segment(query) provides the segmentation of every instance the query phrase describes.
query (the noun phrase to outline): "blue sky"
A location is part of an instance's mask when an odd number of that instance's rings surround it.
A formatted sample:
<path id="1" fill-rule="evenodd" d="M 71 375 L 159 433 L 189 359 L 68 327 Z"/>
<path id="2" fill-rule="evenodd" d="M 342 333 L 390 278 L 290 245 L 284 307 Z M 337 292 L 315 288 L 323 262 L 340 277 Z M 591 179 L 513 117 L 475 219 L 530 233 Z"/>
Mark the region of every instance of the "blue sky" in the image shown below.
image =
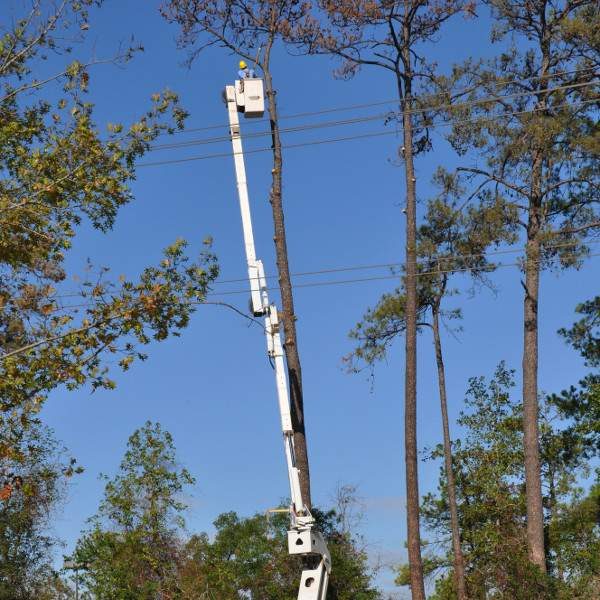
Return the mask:
<path id="1" fill-rule="evenodd" d="M 218 513 L 232 509 L 246 515 L 273 507 L 288 493 L 272 370 L 267 362 L 262 331 L 224 308 L 201 306 L 183 337 L 149 347 L 150 360 L 117 377 L 117 391 L 54 392 L 43 411 L 43 418 L 87 470 L 70 485 L 68 500 L 54 527 L 69 551 L 100 501 L 103 488 L 98 473 L 114 474 L 130 434 L 147 420 L 159 421 L 173 434 L 180 460 L 198 479 L 190 497 L 189 530 L 209 530 Z M 383 292 L 393 289 L 393 280 L 295 289 L 314 499 L 317 504 L 329 505 L 338 484 L 357 484 L 366 511 L 362 528 L 373 556 L 396 562 L 404 558 L 403 386 L 402 341 L 391 350 L 387 363 L 377 368 L 373 383 L 364 375 L 348 375 L 342 371 L 341 357 L 352 348 L 346 333 Z M 284 199 L 291 271 L 300 272 L 347 266 L 398 262 L 403 259 L 404 219 L 400 210 L 404 197 L 403 171 L 394 161 L 399 140 L 392 136 L 286 150 L 284 169 Z M 87 258 L 130 276 L 160 259 L 161 250 L 179 236 L 188 239 L 194 251 L 209 234 L 221 264 L 221 279 L 241 279 L 246 273 L 232 159 L 221 158 L 141 169 L 133 186 L 136 200 L 122 210 L 113 232 L 105 236 L 83 225 L 68 261 L 73 272 L 82 272 Z M 237 59 L 223 50 L 211 49 L 188 70 L 181 65 L 186 55 L 175 47 L 176 30 L 159 17 L 156 1 L 110 0 L 90 20 L 89 41 L 81 55 L 109 56 L 133 34 L 146 48 L 124 70 L 104 65 L 93 70 L 90 85 L 98 124 L 133 120 L 148 108 L 151 93 L 167 87 L 177 91 L 190 114 L 189 128 L 223 124 L 222 130 L 181 134 L 178 140 L 224 135 L 227 116 L 220 91 L 236 77 Z M 496 293 L 483 289 L 456 300 L 464 308 L 464 331 L 457 336 L 444 335 L 451 417 L 457 417 L 469 376 L 490 375 L 501 359 L 518 370 L 521 359 L 522 290 L 518 270 L 505 267 L 493 275 Z M 388 75 L 367 69 L 350 82 L 337 81 L 330 75 L 335 64 L 327 58 L 294 57 L 279 49 L 274 58 L 273 70 L 281 116 L 394 98 L 394 82 Z M 592 257 L 580 271 L 543 275 L 540 314 L 540 386 L 554 392 L 574 382 L 586 369 L 555 332 L 573 321 L 575 304 L 597 293 L 598 260 Z M 269 198 L 270 154 L 257 152 L 246 159 L 258 254 L 271 274 L 275 271 Z M 419 445 L 430 446 L 442 440 L 431 340 L 427 332 L 419 338 Z M 471 55 L 489 54 L 488 20 L 456 21 L 444 31 L 434 51 L 443 66 Z M 436 168 L 456 161 L 437 129 L 434 150 L 417 161 L 419 200 L 436 192 L 429 182 Z M 386 130 L 378 121 L 365 124 L 284 135 L 284 144 Z M 229 143 L 150 153 L 145 162 L 230 151 Z M 386 275 L 382 269 L 297 278 L 297 283 Z M 421 464 L 421 492 L 436 484 L 438 465 Z M 339 113 L 339 118 L 378 114 L 385 106 Z M 247 294 L 220 296 L 245 310 Z M 245 290 L 245 283 L 215 285 L 215 292 Z M 266 124 L 242 122 L 244 132 L 264 130 Z M 268 137 L 246 142 L 247 149 L 268 146 Z M 310 117 L 281 122 L 283 126 L 318 121 Z M 384 571 L 379 581 L 390 588 L 392 576 Z M 456 277 L 458 287 L 469 285 L 467 277 Z"/>

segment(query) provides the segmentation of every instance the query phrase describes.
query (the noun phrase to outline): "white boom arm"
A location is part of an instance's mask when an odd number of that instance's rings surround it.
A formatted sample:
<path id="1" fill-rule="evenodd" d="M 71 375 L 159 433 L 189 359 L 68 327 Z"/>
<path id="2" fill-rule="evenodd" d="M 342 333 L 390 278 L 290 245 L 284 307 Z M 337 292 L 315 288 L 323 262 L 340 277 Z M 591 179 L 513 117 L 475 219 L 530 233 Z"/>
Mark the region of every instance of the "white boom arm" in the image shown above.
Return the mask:
<path id="1" fill-rule="evenodd" d="M 296 465 L 293 430 L 291 420 L 289 395 L 277 309 L 275 305 L 269 302 L 266 278 L 262 262 L 256 257 L 238 112 L 243 104 L 244 88 L 237 81 L 235 86 L 225 86 L 225 97 L 228 110 L 235 168 L 251 294 L 251 305 L 254 316 L 264 316 L 268 355 L 274 364 L 277 391 L 291 496 L 290 516 L 291 524 L 288 533 L 288 548 L 290 554 L 315 557 L 316 567 L 302 571 L 298 600 L 325 600 L 331 568 L 331 558 L 323 536 L 316 528 L 314 518 L 304 503 L 299 480 L 299 471 Z M 246 93 L 249 89 L 262 91 L 262 80 L 245 80 Z"/>

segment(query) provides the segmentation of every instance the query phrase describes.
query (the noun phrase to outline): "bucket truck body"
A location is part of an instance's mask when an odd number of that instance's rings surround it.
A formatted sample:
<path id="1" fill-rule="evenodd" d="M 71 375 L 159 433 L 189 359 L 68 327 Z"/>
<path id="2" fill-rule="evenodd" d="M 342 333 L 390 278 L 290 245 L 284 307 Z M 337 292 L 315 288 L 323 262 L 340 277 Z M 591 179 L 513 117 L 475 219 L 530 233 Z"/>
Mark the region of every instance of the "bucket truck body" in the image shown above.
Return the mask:
<path id="1" fill-rule="evenodd" d="M 291 522 L 288 534 L 288 549 L 290 554 L 316 558 L 317 567 L 302 571 L 298 600 L 325 600 L 331 568 L 331 559 L 325 540 L 317 528 L 313 517 L 303 501 L 299 479 L 299 471 L 295 464 L 294 435 L 291 419 L 289 393 L 277 308 L 269 301 L 267 284 L 263 264 L 256 256 L 239 120 L 239 112 L 250 118 L 260 116 L 264 113 L 264 96 L 262 79 L 253 78 L 236 81 L 233 86 L 226 86 L 224 97 L 227 104 L 244 240 L 250 286 L 251 308 L 253 316 L 264 316 L 268 355 L 274 367 L 279 408 L 291 497 L 290 516 Z"/>

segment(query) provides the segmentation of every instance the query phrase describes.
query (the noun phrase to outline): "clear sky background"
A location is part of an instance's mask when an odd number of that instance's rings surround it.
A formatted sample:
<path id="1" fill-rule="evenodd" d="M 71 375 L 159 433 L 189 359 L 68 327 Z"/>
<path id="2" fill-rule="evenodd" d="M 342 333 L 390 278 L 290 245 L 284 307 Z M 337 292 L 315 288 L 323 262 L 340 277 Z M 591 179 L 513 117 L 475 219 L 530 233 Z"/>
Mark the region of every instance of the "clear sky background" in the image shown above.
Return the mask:
<path id="1" fill-rule="evenodd" d="M 129 435 L 148 419 L 161 422 L 173 435 L 181 462 L 198 478 L 189 498 L 189 531 L 212 531 L 212 522 L 220 512 L 234 510 L 245 516 L 277 505 L 288 493 L 272 370 L 267 360 L 262 330 L 224 308 L 201 306 L 183 337 L 149 347 L 150 359 L 117 376 L 117 391 L 56 391 L 41 415 L 86 470 L 70 486 L 68 500 L 54 527 L 70 552 L 90 516 L 96 511 L 103 489 L 99 473 L 115 474 Z M 339 484 L 356 484 L 366 512 L 362 527 L 372 557 L 390 564 L 404 559 L 405 521 L 403 439 L 403 343 L 400 339 L 371 381 L 366 375 L 347 375 L 340 360 L 352 347 L 346 333 L 381 294 L 394 288 L 394 280 L 300 288 L 295 291 L 314 502 L 327 507 Z M 284 201 L 291 272 L 402 261 L 404 250 L 404 170 L 396 163 L 398 136 L 389 136 L 287 150 L 284 156 Z M 160 258 L 161 250 L 179 236 L 188 239 L 194 252 L 208 234 L 213 237 L 223 280 L 244 278 L 246 271 L 232 159 L 228 157 L 140 169 L 134 186 L 135 201 L 122 209 L 114 231 L 105 236 L 83 225 L 68 261 L 72 271 L 82 273 L 87 258 L 132 277 Z M 190 71 L 182 65 L 186 54 L 175 46 L 176 30 L 159 17 L 156 0 L 107 0 L 103 8 L 92 12 L 88 42 L 79 57 L 110 56 L 133 36 L 146 47 L 124 70 L 104 65 L 91 71 L 91 99 L 96 105 L 96 119 L 101 129 L 109 122 L 131 122 L 149 107 L 151 93 L 168 87 L 178 92 L 190 116 L 187 127 L 224 126 L 220 129 L 179 135 L 167 142 L 225 135 L 227 115 L 220 93 L 237 73 L 237 57 L 215 48 L 200 56 Z M 469 376 L 491 375 L 501 359 L 518 370 L 522 351 L 522 289 L 518 269 L 502 268 L 492 276 L 497 293 L 485 289 L 451 300 L 464 309 L 463 333 L 444 336 L 451 418 L 458 416 Z M 394 82 L 388 74 L 366 69 L 349 83 L 333 79 L 334 62 L 326 58 L 293 57 L 280 48 L 274 56 L 273 72 L 281 116 L 395 98 Z M 574 320 L 574 305 L 598 293 L 599 260 L 591 257 L 580 271 L 543 275 L 540 314 L 540 383 L 542 390 L 559 391 L 585 373 L 582 363 L 555 332 Z M 258 253 L 270 274 L 275 273 L 270 204 L 270 153 L 255 153 L 246 158 Z M 419 339 L 419 444 L 422 449 L 442 441 L 437 384 L 430 334 L 426 332 Z M 490 55 L 489 22 L 484 15 L 474 21 L 457 19 L 440 34 L 434 53 L 444 67 L 467 56 Z M 417 161 L 418 195 L 421 202 L 436 192 L 429 180 L 438 165 L 453 166 L 457 160 L 443 140 L 443 128 L 434 131 L 434 150 Z M 285 144 L 387 130 L 381 120 L 365 124 L 283 135 Z M 231 151 L 228 143 L 149 153 L 144 162 Z M 282 121 L 282 126 L 377 114 L 393 109 L 393 105 Z M 218 295 L 226 291 L 246 290 L 247 283 L 215 284 L 215 296 L 246 310 L 248 294 Z M 389 275 L 388 269 L 294 278 L 297 283 Z M 420 469 L 422 493 L 436 486 L 439 464 L 423 463 Z M 393 574 L 385 569 L 378 578 L 383 588 L 392 590 Z M 268 136 L 246 141 L 246 149 L 268 147 Z M 267 124 L 242 122 L 243 132 L 265 130 Z M 2 21 L 9 16 L 17 0 L 1 4 Z M 469 278 L 457 275 L 454 284 L 465 289 Z M 501 262 L 514 262 L 516 255 L 506 255 Z"/>

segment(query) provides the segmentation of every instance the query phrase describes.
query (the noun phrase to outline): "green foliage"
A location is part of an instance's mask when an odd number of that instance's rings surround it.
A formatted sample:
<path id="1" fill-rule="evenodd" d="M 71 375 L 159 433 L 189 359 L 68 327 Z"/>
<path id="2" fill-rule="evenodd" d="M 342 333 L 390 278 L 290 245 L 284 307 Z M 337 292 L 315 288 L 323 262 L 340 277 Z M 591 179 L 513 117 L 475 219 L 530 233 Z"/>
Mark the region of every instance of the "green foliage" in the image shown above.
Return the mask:
<path id="1" fill-rule="evenodd" d="M 600 482 L 597 482 L 585 495 L 580 492 L 576 493 L 571 502 L 561 505 L 559 513 L 549 524 L 548 534 L 554 555 L 553 564 L 558 581 L 557 588 L 560 600 L 569 598 L 580 599 L 595 599 L 599 598 L 600 568 Z"/>
<path id="2" fill-rule="evenodd" d="M 595 370 L 582 379 L 577 386 L 572 386 L 558 394 L 551 395 L 550 401 L 572 421 L 571 427 L 572 435 L 576 436 L 584 441 L 584 451 L 587 457 L 600 456 L 600 374 Z M 586 365 L 593 367 L 600 367 L 600 296 L 577 306 L 576 311 L 584 316 L 569 329 L 561 328 L 559 332 L 581 355 L 585 360 Z"/>
<path id="3" fill-rule="evenodd" d="M 103 365 L 103 355 L 120 355 L 120 367 L 126 370 L 135 358 L 145 359 L 138 347 L 154 340 L 162 340 L 186 326 L 196 306 L 204 299 L 207 288 L 218 272 L 214 257 L 210 252 L 202 252 L 198 262 L 191 263 L 184 252 L 187 243 L 180 240 L 165 250 L 165 257 L 159 266 L 145 269 L 138 281 L 124 280 L 114 283 L 107 279 L 106 269 L 93 279 L 91 274 L 82 284 L 77 296 L 84 303 L 73 308 L 64 305 L 56 291 L 43 292 L 27 283 L 13 282 L 14 296 L 7 297 L 0 336 L 4 353 L 0 358 L 1 394 L 5 411 L 27 407 L 38 408 L 48 392 L 59 385 L 74 389 L 88 383 L 94 388 L 111 388 L 115 385 L 108 376 L 108 367 Z"/>
<path id="4" fill-rule="evenodd" d="M 580 478 L 588 473 L 588 441 L 573 425 L 568 415 L 550 397 L 541 406 L 540 437 L 549 577 L 542 575 L 528 560 L 526 534 L 526 517 L 522 431 L 522 411 L 519 399 L 513 397 L 513 373 L 502 363 L 489 383 L 482 377 L 471 379 L 465 400 L 465 408 L 458 421 L 465 431 L 464 437 L 453 445 L 453 457 L 462 539 L 470 597 L 483 597 L 496 599 L 563 598 L 587 598 L 585 590 L 591 590 L 599 575 L 596 552 L 600 539 L 596 485 L 586 496 L 577 486 Z M 452 584 L 450 534 L 450 522 L 444 470 L 440 469 L 439 491 L 424 496 L 422 515 L 427 526 L 436 535 L 448 553 L 430 555 L 431 573 L 437 577 L 434 599 L 438 600 L 455 598 Z M 430 458 L 439 459 L 444 451 L 440 445 L 430 453 Z M 406 581 L 400 576 L 399 584 Z"/>
<path id="5" fill-rule="evenodd" d="M 182 515 L 185 508 L 180 496 L 194 480 L 185 469 L 178 468 L 172 438 L 157 424 L 147 424 L 131 436 L 118 475 L 107 482 L 104 497 L 97 514 L 91 521 L 91 527 L 80 539 L 73 559 L 84 567 L 82 578 L 84 586 L 94 597 L 124 600 L 166 598 L 193 600 L 206 597 L 222 600 L 241 600 L 248 597 L 275 600 L 296 596 L 303 564 L 301 557 L 289 557 L 287 546 L 288 514 L 279 513 L 242 518 L 232 512 L 221 514 L 214 523 L 216 534 L 210 537 L 205 533 L 196 534 L 186 539 Z M 331 600 L 377 600 L 381 597 L 372 584 L 373 574 L 360 538 L 350 530 L 346 516 L 352 498 L 346 495 L 340 510 L 314 511 L 320 529 L 326 537 L 335 566 L 328 596 Z"/>
<path id="6" fill-rule="evenodd" d="M 11 440 L 12 455 L 0 458 L 0 555 L 0 600 L 39 600 L 44 598 L 56 577 L 52 571 L 52 552 L 58 543 L 51 533 L 51 520 L 63 499 L 67 483 L 74 474 L 82 472 L 73 459 L 68 459 L 50 430 L 36 420 L 16 437 L 12 429 L 0 425 L 0 436 L 5 440 Z"/>
<path id="7" fill-rule="evenodd" d="M 291 597 L 295 595 L 294 584 L 297 583 L 300 564 L 296 561 L 288 561 L 286 556 L 285 539 L 285 519 L 275 517 L 278 526 L 273 526 L 264 514 L 245 519 L 240 518 L 234 513 L 223 513 L 215 521 L 216 534 L 212 543 L 206 534 L 193 536 L 187 544 L 185 550 L 185 558 L 182 565 L 182 585 L 184 598 L 192 598 L 195 590 L 200 591 L 208 597 L 223 598 L 223 600 L 238 600 L 244 593 L 267 600 L 279 597 Z"/>
<path id="8" fill-rule="evenodd" d="M 585 359 L 587 365 L 593 367 L 600 366 L 600 295 L 577 306 L 576 312 L 584 316 L 579 320 L 569 329 L 562 329 L 558 331 Z"/>
<path id="9" fill-rule="evenodd" d="M 571 423 L 569 429 L 570 434 L 580 440 L 582 444 L 582 451 L 588 459 L 600 455 L 600 374 L 590 374 L 581 380 L 578 386 L 572 386 L 558 394 L 554 394 L 548 399 L 560 412 L 570 419 Z"/>
<path id="10" fill-rule="evenodd" d="M 423 570 L 425 578 L 429 578 L 443 568 L 448 568 L 448 564 L 444 558 L 430 555 L 425 555 L 423 558 Z M 396 585 L 401 587 L 410 585 L 410 566 L 407 564 L 400 564 L 396 569 L 397 575 L 394 581 Z M 452 592 L 454 587 L 451 579 L 448 579 L 449 589 Z"/>
<path id="11" fill-rule="evenodd" d="M 86 221 L 104 233 L 112 229 L 120 207 L 132 200 L 129 184 L 135 178 L 135 164 L 158 135 L 182 127 L 185 114 L 172 91 L 151 95 L 151 108 L 131 125 L 109 124 L 107 133 L 101 132 L 93 118 L 93 104 L 86 100 L 94 64 L 73 60 L 45 79 L 38 75 L 43 59 L 53 54 L 52 64 L 59 63 L 74 50 L 64 40 L 78 41 L 85 33 L 88 7 L 102 3 L 91 0 L 50 3 L 33 0 L 31 13 L 7 29 L 0 41 L 0 393 L 3 425 L 20 428 L 37 412 L 50 391 L 61 385 L 71 390 L 89 383 L 93 389 L 114 387 L 107 365 L 118 355 L 120 368 L 128 369 L 134 360 L 146 357 L 139 349 L 153 340 L 161 340 L 185 327 L 196 304 L 202 301 L 217 272 L 214 256 L 207 250 L 194 263 L 184 255 L 185 243 L 181 239 L 167 249 L 161 265 L 147 268 L 138 279 L 110 281 L 107 269 L 89 269 L 78 289 L 68 289 L 64 260 L 81 223 Z M 113 61 L 124 63 L 131 57 L 130 49 Z M 3 440 L 0 444 L 0 457 L 12 451 Z"/>
<path id="12" fill-rule="evenodd" d="M 489 248 L 514 239 L 514 230 L 506 225 L 512 218 L 504 212 L 505 207 L 492 203 L 475 207 L 464 208 L 461 203 L 448 199 L 436 198 L 429 201 L 423 221 L 417 232 L 417 246 L 419 277 L 417 281 L 418 327 L 430 326 L 432 311 L 448 321 L 460 319 L 462 314 L 460 309 L 446 310 L 442 308 L 443 298 L 455 295 L 457 291 L 449 287 L 453 272 L 468 271 L 475 282 L 487 284 L 487 274 L 495 268 L 485 255 Z M 357 346 L 345 359 L 348 369 L 354 373 L 366 367 L 372 368 L 375 363 L 385 358 L 390 344 L 405 331 L 405 294 L 403 285 L 391 293 L 384 294 L 374 308 L 368 310 L 362 319 L 350 333 L 350 338 L 357 341 Z M 445 175 L 440 171 L 436 176 L 437 181 Z"/>
<path id="13" fill-rule="evenodd" d="M 241 518 L 234 513 L 223 513 L 215 522 L 216 534 L 212 542 L 206 534 L 194 535 L 186 545 L 181 570 L 181 582 L 182 598 L 191 600 L 198 597 L 199 592 L 207 598 L 218 598 L 222 600 L 239 600 L 250 597 L 265 600 L 278 600 L 296 597 L 303 560 L 297 557 L 289 557 L 287 549 L 287 529 L 290 520 L 284 513 L 268 517 L 262 513 L 248 518 Z M 315 515 L 327 541 L 334 566 L 328 594 L 329 600 L 376 600 L 382 597 L 373 586 L 371 570 L 368 566 L 366 551 L 360 547 L 359 540 L 343 528 L 340 516 L 335 510 L 324 512 L 315 509 Z"/>
<path id="14" fill-rule="evenodd" d="M 180 498 L 186 487 L 194 483 L 194 479 L 186 469 L 178 467 L 172 437 L 157 424 L 147 423 L 140 429 L 135 431 L 129 439 L 126 452 L 117 475 L 106 483 L 104 497 L 97 514 L 91 521 L 91 528 L 79 541 L 75 555 L 76 562 L 85 565 L 84 583 L 97 598 L 133 599 L 153 599 L 159 597 L 170 597 L 176 590 L 179 538 L 184 523 L 182 514 L 186 507 Z"/>
<path id="15" fill-rule="evenodd" d="M 600 165 L 598 159 L 598 81 L 595 73 L 598 53 L 597 32 L 600 27 L 600 12 L 597 1 L 590 0 L 574 3 L 563 0 L 538 5 L 502 0 L 488 0 L 496 21 L 491 41 L 500 46 L 495 57 L 489 60 L 471 59 L 455 67 L 450 78 L 438 79 L 445 94 L 461 100 L 449 113 L 454 125 L 448 139 L 459 154 L 464 155 L 463 164 L 454 174 L 446 173 L 446 191 L 461 198 L 465 189 L 473 190 L 472 197 L 483 203 L 495 202 L 506 206 L 514 215 L 513 225 L 520 224 L 528 239 L 543 245 L 529 257 L 542 267 L 554 259 L 553 266 L 566 267 L 577 266 L 587 252 L 584 242 L 593 230 L 600 226 L 597 197 L 600 184 Z M 456 184 L 460 191 L 452 190 Z"/>

